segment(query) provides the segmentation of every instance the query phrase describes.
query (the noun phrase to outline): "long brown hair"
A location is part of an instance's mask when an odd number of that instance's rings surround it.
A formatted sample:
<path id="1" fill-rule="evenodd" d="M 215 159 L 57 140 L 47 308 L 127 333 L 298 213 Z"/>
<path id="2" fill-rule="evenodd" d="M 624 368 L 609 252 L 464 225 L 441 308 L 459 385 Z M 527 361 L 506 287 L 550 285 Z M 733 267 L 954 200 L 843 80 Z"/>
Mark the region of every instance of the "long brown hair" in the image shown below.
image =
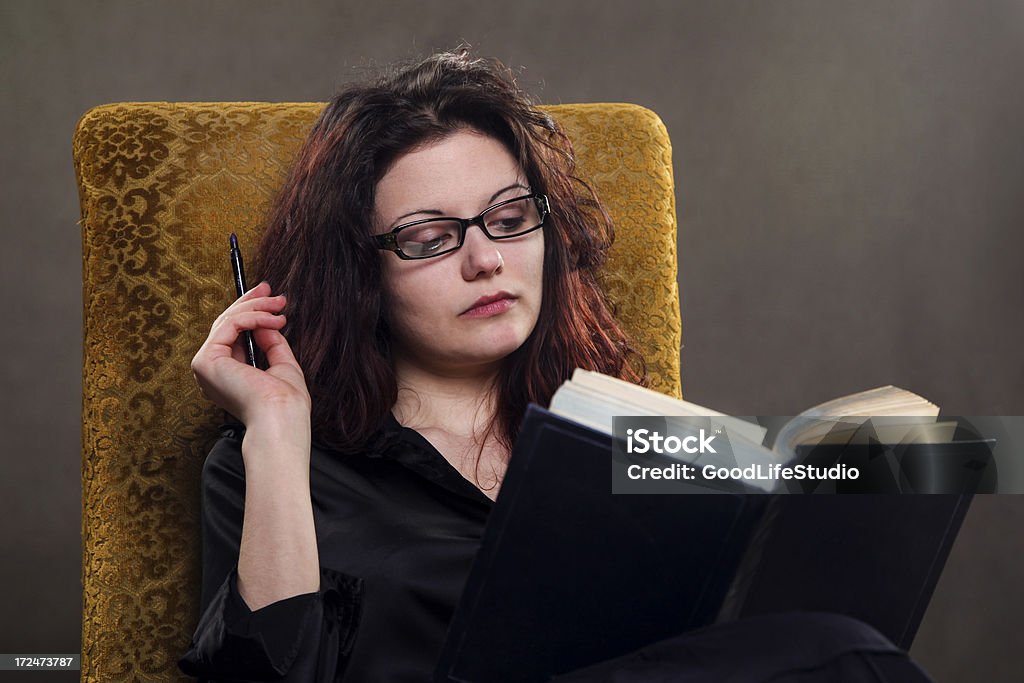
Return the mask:
<path id="1" fill-rule="evenodd" d="M 545 405 L 577 366 L 646 384 L 646 367 L 615 319 L 596 278 L 613 238 L 612 221 L 590 187 L 577 176 L 571 144 L 559 127 L 517 86 L 512 72 L 495 60 L 474 57 L 464 48 L 395 69 L 375 82 L 349 87 L 333 98 L 314 123 L 270 212 L 257 259 L 257 270 L 275 291 L 288 294 L 286 336 L 304 372 L 313 403 L 312 424 L 316 439 L 345 452 L 360 448 L 381 425 L 398 398 L 380 259 L 394 256 L 378 250 L 372 240 L 376 185 L 399 157 L 415 147 L 437 141 L 458 130 L 472 129 L 504 143 L 523 169 L 532 190 L 549 196 L 552 213 L 545 227 L 542 304 L 536 327 L 523 345 L 506 359 L 497 379 L 496 412 L 491 428 L 506 447 L 511 447 L 529 402 Z"/>

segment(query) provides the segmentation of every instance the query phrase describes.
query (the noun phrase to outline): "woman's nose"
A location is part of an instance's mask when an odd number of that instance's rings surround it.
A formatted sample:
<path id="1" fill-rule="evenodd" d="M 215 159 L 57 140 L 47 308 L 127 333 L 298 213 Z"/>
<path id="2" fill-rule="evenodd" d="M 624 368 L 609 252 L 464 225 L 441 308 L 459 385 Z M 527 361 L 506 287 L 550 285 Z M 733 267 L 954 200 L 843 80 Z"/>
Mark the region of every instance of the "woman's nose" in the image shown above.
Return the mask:
<path id="1" fill-rule="evenodd" d="M 490 240 L 478 225 L 472 225 L 468 228 L 461 250 L 463 254 L 462 270 L 465 279 L 470 280 L 494 274 L 500 271 L 504 264 L 496 242 Z"/>

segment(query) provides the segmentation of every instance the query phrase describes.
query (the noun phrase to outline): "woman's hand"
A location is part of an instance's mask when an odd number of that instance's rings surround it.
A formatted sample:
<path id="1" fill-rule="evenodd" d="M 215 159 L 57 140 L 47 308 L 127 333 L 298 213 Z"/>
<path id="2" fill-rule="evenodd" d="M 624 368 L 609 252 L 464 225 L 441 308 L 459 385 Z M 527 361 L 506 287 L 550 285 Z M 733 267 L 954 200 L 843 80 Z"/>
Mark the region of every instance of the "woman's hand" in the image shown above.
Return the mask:
<path id="1" fill-rule="evenodd" d="M 271 290 L 269 283 L 261 282 L 230 305 L 214 322 L 208 337 L 192 360 L 191 369 L 203 394 L 243 422 L 249 428 L 258 423 L 303 421 L 308 425 L 311 403 L 304 375 L 281 331 L 287 321 L 282 313 L 286 303 L 284 295 L 270 296 Z M 265 354 L 268 364 L 267 370 L 256 369 L 247 363 L 241 333 L 252 330 L 255 343 Z"/>
<path id="2" fill-rule="evenodd" d="M 285 598 L 317 591 L 320 580 L 318 553 L 309 481 L 310 471 L 310 398 L 301 369 L 283 335 L 285 296 L 270 296 L 271 287 L 264 281 L 231 304 L 213 323 L 208 337 L 191 362 L 192 371 L 204 395 L 238 418 L 247 426 L 241 449 L 246 479 L 243 526 L 239 544 L 238 592 L 252 611 Z M 267 356 L 268 368 L 263 371 L 248 365 L 241 333 L 252 330 L 255 342 Z"/>

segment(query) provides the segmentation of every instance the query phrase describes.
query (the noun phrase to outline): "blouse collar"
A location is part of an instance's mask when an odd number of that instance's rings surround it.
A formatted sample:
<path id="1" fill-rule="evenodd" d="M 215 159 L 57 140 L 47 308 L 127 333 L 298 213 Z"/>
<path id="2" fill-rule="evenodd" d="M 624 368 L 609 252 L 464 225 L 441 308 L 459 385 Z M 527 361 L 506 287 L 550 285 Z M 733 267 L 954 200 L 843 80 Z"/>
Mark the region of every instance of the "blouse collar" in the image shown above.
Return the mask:
<path id="1" fill-rule="evenodd" d="M 460 496 L 491 507 L 494 502 L 454 468 L 434 446 L 416 430 L 401 425 L 389 410 L 384 425 L 370 438 L 361 452 L 366 457 L 393 460 L 426 479 Z M 238 422 L 230 422 L 221 426 L 222 435 L 241 440 L 246 428 Z M 314 439 L 313 448 L 328 451 L 333 450 Z M 358 455 L 338 454 L 337 457 L 359 457 Z"/>
<path id="2" fill-rule="evenodd" d="M 429 441 L 414 429 L 402 426 L 389 410 L 383 427 L 369 441 L 364 452 L 367 457 L 391 459 L 429 480 L 452 492 L 490 507 L 494 502 L 455 469 Z"/>

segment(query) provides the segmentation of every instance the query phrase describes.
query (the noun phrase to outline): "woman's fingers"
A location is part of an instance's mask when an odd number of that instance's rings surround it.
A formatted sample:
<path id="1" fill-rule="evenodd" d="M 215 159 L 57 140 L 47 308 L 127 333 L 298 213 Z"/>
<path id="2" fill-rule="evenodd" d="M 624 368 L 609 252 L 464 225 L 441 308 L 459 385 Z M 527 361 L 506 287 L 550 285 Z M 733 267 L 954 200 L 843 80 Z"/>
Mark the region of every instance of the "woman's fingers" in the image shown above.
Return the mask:
<path id="1" fill-rule="evenodd" d="M 206 340 L 192 361 L 192 370 L 204 395 L 244 421 L 249 418 L 258 419 L 260 413 L 267 405 L 296 407 L 308 412 L 310 401 L 302 371 L 281 331 L 288 322 L 282 313 L 287 303 L 284 296 L 270 296 L 270 286 L 262 281 L 229 306 L 215 321 Z M 265 372 L 247 366 L 244 332 L 252 332 L 254 340 L 267 356 L 269 366 Z"/>
<path id="2" fill-rule="evenodd" d="M 256 342 L 264 352 L 268 361 L 267 374 L 278 379 L 292 387 L 293 392 L 292 397 L 300 402 L 307 414 L 310 409 L 310 398 L 304 375 L 285 337 L 277 330 L 263 328 L 255 331 L 254 336 Z"/>
<path id="3" fill-rule="evenodd" d="M 230 314 L 243 311 L 256 310 L 262 310 L 275 312 L 281 310 L 285 307 L 286 301 L 284 295 L 278 295 L 276 296 L 265 296 L 249 298 L 244 300 L 240 299 L 235 302 L 225 310 L 224 314 Z"/>
<path id="4" fill-rule="evenodd" d="M 231 347 L 239 339 L 241 332 L 255 330 L 261 328 L 281 329 L 286 323 L 284 316 L 265 311 L 244 311 L 224 317 L 214 325 L 207 340 L 207 344 Z"/>
<path id="5" fill-rule="evenodd" d="M 255 298 L 268 296 L 271 292 L 271 286 L 265 281 L 261 281 L 261 282 L 242 294 L 242 296 L 237 299 L 236 302 L 246 301 Z"/>
<path id="6" fill-rule="evenodd" d="M 241 312 L 248 311 L 263 311 L 273 313 L 281 313 L 285 307 L 286 301 L 283 295 L 271 297 L 259 297 L 247 299 L 238 299 L 222 316 L 236 315 Z M 248 362 L 243 334 L 241 334 L 232 345 L 232 357 L 239 362 Z M 216 324 L 223 322 L 219 318 Z"/>
<path id="7" fill-rule="evenodd" d="M 223 311 L 214 322 L 215 327 L 225 319 L 242 312 L 249 311 L 258 311 L 281 312 L 285 307 L 287 303 L 283 295 L 275 296 L 262 296 L 245 298 L 250 294 L 248 293 L 234 302 Z"/>
<path id="8" fill-rule="evenodd" d="M 231 357 L 236 361 L 240 363 L 248 363 L 248 356 L 244 344 L 244 337 L 240 336 L 231 347 Z"/>
<path id="9" fill-rule="evenodd" d="M 194 359 L 194 363 L 228 356 L 242 364 L 248 361 L 242 332 L 261 328 L 280 329 L 286 324 L 284 318 L 276 314 L 284 310 L 287 302 L 283 295 L 269 296 L 271 289 L 267 282 L 263 281 L 246 292 L 221 313 L 211 327 L 210 333 Z"/>
<path id="10" fill-rule="evenodd" d="M 265 281 L 261 281 L 259 284 L 245 292 L 228 306 L 220 315 L 218 320 L 223 317 L 239 310 L 251 310 L 253 307 L 253 302 L 263 299 L 275 299 L 278 297 L 271 297 L 272 290 L 269 284 Z"/>
<path id="11" fill-rule="evenodd" d="M 286 339 L 277 329 L 262 328 L 254 331 L 254 339 L 257 345 L 261 348 L 265 355 L 269 366 L 284 365 L 293 365 L 300 368 Z"/>

